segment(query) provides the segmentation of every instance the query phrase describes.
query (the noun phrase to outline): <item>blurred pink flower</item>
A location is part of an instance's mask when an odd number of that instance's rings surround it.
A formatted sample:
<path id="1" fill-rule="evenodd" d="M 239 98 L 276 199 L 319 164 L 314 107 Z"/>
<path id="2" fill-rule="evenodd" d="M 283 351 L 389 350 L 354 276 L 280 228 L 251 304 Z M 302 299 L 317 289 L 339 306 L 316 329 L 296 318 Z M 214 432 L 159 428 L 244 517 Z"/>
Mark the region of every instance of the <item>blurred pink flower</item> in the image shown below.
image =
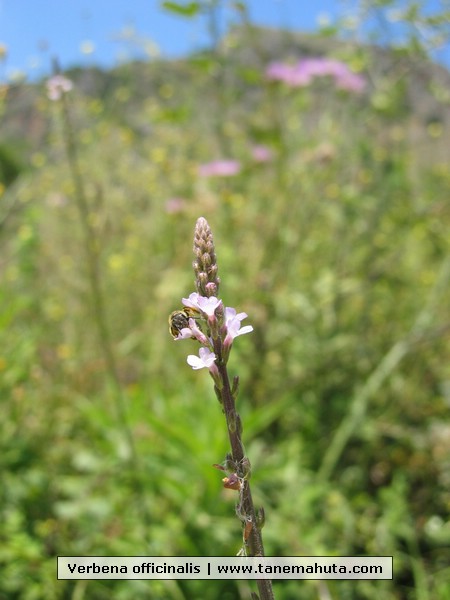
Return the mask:
<path id="1" fill-rule="evenodd" d="M 165 205 L 165 209 L 166 213 L 171 214 L 175 214 L 183 211 L 185 207 L 186 203 L 185 199 L 180 197 L 174 197 L 166 200 Z"/>
<path id="2" fill-rule="evenodd" d="M 218 160 L 203 164 L 199 166 L 198 173 L 201 177 L 222 176 L 224 177 L 233 176 L 240 172 L 241 168 L 239 161 L 233 160 L 227 159 L 229 160 Z"/>
<path id="3" fill-rule="evenodd" d="M 257 162 L 270 162 L 273 158 L 273 154 L 270 148 L 266 146 L 262 145 L 256 145 L 251 148 L 252 158 Z"/>
<path id="4" fill-rule="evenodd" d="M 275 62 L 269 65 L 266 71 L 266 77 L 270 80 L 277 81 L 281 81 L 292 87 L 302 87 L 311 84 L 311 77 L 306 70 L 299 68 L 299 65 L 293 65 Z"/>
<path id="5" fill-rule="evenodd" d="M 333 59 L 323 58 L 307 58 L 299 61 L 295 64 L 288 64 L 276 62 L 270 63 L 266 70 L 266 77 L 270 80 L 277 81 L 281 81 L 291 87 L 300 87 L 309 85 L 315 77 L 322 77 L 329 76 L 333 78 L 336 86 L 341 89 L 345 89 L 352 92 L 359 93 L 363 91 L 366 85 L 366 81 L 364 77 L 353 72 L 349 68 L 345 63 Z"/>
<path id="6" fill-rule="evenodd" d="M 336 79 L 336 84 L 338 88 L 357 93 L 362 93 L 366 86 L 366 80 L 360 75 L 350 72 L 337 78 Z"/>
<path id="7" fill-rule="evenodd" d="M 53 101 L 57 101 L 61 99 L 62 95 L 72 90 L 73 88 L 73 82 L 69 79 L 62 75 L 56 75 L 48 79 L 46 84 L 47 88 L 47 94 L 49 99 Z"/>

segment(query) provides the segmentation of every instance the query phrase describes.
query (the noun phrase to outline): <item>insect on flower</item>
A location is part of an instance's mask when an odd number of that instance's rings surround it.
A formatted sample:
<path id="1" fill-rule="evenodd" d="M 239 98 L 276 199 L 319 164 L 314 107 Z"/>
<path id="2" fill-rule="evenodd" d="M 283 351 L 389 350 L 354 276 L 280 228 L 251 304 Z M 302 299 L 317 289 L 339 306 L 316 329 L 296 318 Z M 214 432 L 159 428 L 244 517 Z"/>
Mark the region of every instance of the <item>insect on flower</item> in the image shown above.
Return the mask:
<path id="1" fill-rule="evenodd" d="M 182 329 L 189 328 L 189 318 L 199 318 L 199 313 L 195 309 L 188 307 L 183 307 L 183 309 L 177 310 L 172 312 L 169 317 L 169 331 L 175 340 L 177 339 Z M 191 339 L 196 339 L 193 335 Z"/>

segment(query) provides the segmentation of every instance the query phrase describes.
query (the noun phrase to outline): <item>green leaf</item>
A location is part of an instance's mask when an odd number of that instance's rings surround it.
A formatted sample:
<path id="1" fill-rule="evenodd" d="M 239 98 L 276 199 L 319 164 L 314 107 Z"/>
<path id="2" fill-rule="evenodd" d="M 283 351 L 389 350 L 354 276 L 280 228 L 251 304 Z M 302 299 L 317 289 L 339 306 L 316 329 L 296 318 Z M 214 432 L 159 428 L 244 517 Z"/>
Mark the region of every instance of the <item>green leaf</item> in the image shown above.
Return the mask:
<path id="1" fill-rule="evenodd" d="M 180 16 L 191 18 L 197 15 L 200 9 L 200 5 L 199 2 L 190 2 L 186 4 L 182 4 L 177 2 L 167 1 L 162 2 L 162 8 L 163 8 Z"/>

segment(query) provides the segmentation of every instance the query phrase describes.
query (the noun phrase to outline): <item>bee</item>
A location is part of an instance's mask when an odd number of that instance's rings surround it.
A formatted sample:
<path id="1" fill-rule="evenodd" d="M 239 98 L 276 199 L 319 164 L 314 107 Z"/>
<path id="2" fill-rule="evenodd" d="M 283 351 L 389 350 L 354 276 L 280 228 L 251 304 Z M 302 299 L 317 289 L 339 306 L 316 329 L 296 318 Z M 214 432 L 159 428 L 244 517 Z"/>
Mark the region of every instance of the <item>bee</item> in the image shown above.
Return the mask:
<path id="1" fill-rule="evenodd" d="M 189 328 L 189 318 L 199 318 L 199 313 L 196 309 L 188 307 L 183 307 L 183 309 L 174 311 L 170 314 L 168 322 L 169 322 L 169 331 L 175 340 L 177 339 L 179 334 L 183 328 Z M 191 339 L 196 339 L 193 335 Z"/>

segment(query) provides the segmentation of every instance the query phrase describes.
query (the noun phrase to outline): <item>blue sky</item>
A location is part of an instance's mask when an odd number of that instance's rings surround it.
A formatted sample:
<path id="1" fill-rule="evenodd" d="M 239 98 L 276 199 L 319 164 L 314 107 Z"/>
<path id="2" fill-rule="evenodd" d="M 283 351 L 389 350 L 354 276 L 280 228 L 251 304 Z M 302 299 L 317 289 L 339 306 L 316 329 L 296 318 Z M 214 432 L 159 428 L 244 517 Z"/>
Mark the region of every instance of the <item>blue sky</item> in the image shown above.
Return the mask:
<path id="1" fill-rule="evenodd" d="M 56 56 L 63 68 L 76 65 L 98 64 L 104 66 L 111 66 L 122 60 L 143 54 L 142 47 L 151 48 L 147 42 L 153 42 L 165 56 L 178 56 L 204 46 L 207 41 L 205 22 L 200 19 L 187 19 L 175 16 L 161 9 L 161 0 L 0 0 L 0 44 L 7 47 L 7 57 L 0 64 L 0 79 L 8 79 L 18 72 L 23 72 L 32 78 L 44 75 L 49 72 L 52 57 Z M 337 0 L 317 0 L 313 2 L 298 0 L 247 0 L 252 21 L 259 24 L 311 31 L 316 30 L 319 16 L 327 15 L 332 19 L 341 14 L 344 3 Z M 448 47 L 438 58 L 450 64 Z M 126 34 L 134 30 L 136 34 L 134 42 L 126 41 Z M 439 9 L 441 2 L 430 0 L 426 3 L 432 8 Z M 225 14 L 225 19 L 230 18 L 231 12 Z"/>

